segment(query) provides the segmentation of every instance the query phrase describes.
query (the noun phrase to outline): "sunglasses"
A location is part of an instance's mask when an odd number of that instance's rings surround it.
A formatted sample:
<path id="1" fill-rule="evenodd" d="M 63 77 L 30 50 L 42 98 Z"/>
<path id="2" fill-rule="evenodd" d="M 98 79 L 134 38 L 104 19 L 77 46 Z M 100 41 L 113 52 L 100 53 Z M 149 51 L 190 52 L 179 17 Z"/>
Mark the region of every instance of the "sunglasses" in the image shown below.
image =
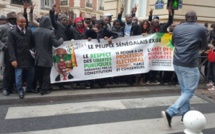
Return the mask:
<path id="1" fill-rule="evenodd" d="M 64 61 L 68 61 L 71 60 L 71 55 L 69 54 L 64 54 L 62 55 L 57 55 L 53 56 L 53 60 L 55 64 L 56 63 L 60 62 L 61 57 Z"/>

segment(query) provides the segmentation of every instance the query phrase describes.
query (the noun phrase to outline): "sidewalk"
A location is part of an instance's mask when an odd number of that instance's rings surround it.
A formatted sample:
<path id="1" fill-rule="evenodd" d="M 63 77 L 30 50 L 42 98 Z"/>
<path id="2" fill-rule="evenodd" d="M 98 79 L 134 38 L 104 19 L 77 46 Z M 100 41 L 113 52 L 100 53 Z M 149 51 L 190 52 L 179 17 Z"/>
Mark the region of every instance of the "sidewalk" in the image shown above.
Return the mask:
<path id="1" fill-rule="evenodd" d="M 180 88 L 179 86 L 171 85 L 167 85 L 147 86 L 137 86 L 117 85 L 109 85 L 104 88 L 86 89 L 71 89 L 61 90 L 55 88 L 58 88 L 54 86 L 54 91 L 50 94 L 42 96 L 38 93 L 39 94 L 31 93 L 27 93 L 24 100 L 19 99 L 17 94 L 11 94 L 8 96 L 4 96 L 0 93 L 0 105 L 15 104 L 22 104 L 48 102 L 65 101 L 74 100 L 87 99 L 111 97 L 122 97 L 131 96 L 152 95 L 163 94 L 176 93 L 180 93 Z M 196 93 L 196 95 L 211 102 L 215 101 L 215 92 L 206 90 L 206 86 L 205 83 L 200 83 L 198 89 Z M 0 84 L 1 86 L 1 81 Z"/>

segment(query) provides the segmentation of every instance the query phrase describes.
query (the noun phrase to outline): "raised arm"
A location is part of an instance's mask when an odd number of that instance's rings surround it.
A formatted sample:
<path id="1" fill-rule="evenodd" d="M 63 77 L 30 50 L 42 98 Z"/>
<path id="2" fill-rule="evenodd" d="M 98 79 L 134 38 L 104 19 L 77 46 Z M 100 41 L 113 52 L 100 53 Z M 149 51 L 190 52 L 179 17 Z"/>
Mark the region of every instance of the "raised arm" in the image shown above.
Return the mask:
<path id="1" fill-rule="evenodd" d="M 121 21 L 123 12 L 124 12 L 124 6 L 123 3 L 120 9 L 120 11 L 118 15 L 117 19 Z"/>
<path id="2" fill-rule="evenodd" d="M 56 21 L 55 16 L 55 11 L 56 5 L 55 3 L 52 7 L 52 11 L 51 9 L 49 13 L 52 24 L 52 26 L 56 29 L 58 29 L 57 19 Z"/>
<path id="3" fill-rule="evenodd" d="M 168 27 L 173 23 L 174 10 L 170 9 L 168 9 L 169 15 L 168 21 L 162 28 L 161 32 L 166 32 Z"/>
<path id="4" fill-rule="evenodd" d="M 131 12 L 132 16 L 132 18 L 136 16 L 136 13 L 138 5 L 136 4 L 134 8 L 133 8 Z"/>
<path id="5" fill-rule="evenodd" d="M 39 23 L 37 21 L 33 19 L 33 11 L 36 4 L 33 5 L 32 3 L 30 6 L 29 19 L 31 24 L 36 27 L 39 27 Z"/>
<path id="6" fill-rule="evenodd" d="M 25 17 L 26 21 L 26 28 L 28 28 L 28 23 L 27 10 L 27 2 L 25 1 L 23 1 L 23 7 L 24 11 L 23 16 Z"/>
<path id="7" fill-rule="evenodd" d="M 148 22 L 149 20 L 151 23 L 153 14 L 153 9 L 150 9 L 149 14 Z"/>

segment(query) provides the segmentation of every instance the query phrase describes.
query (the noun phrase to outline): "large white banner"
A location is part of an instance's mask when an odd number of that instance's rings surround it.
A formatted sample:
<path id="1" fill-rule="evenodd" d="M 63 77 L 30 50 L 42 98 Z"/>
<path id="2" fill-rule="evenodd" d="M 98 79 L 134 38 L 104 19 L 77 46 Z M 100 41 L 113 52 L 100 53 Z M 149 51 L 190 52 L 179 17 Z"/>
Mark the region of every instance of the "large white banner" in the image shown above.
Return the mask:
<path id="1" fill-rule="evenodd" d="M 151 70 L 166 71 L 173 71 L 173 66 L 172 62 L 173 58 L 173 52 L 174 48 L 171 42 L 171 34 L 157 33 L 159 34 L 153 34 L 146 36 L 137 36 L 118 38 L 113 40 L 110 46 L 106 40 L 101 39 L 99 44 L 97 40 L 93 40 L 89 41 L 85 40 L 70 41 L 66 42 L 62 45 L 54 50 L 53 57 L 54 61 L 53 66 L 51 73 L 51 83 L 63 82 L 76 81 L 88 80 L 93 79 L 110 77 L 126 75 L 135 74 L 147 73 Z"/>

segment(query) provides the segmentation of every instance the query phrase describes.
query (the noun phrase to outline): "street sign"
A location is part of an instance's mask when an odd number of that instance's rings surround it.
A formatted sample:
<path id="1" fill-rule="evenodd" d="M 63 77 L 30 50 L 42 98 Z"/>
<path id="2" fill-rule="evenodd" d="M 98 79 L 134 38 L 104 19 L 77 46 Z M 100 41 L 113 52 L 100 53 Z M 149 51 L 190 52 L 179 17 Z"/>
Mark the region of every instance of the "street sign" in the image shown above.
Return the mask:
<path id="1" fill-rule="evenodd" d="M 157 2 L 155 4 L 155 9 L 163 9 L 164 5 L 164 1 L 162 0 L 157 0 Z"/>
<path id="2" fill-rule="evenodd" d="M 182 8 L 183 4 L 183 0 L 179 0 L 179 8 Z"/>

